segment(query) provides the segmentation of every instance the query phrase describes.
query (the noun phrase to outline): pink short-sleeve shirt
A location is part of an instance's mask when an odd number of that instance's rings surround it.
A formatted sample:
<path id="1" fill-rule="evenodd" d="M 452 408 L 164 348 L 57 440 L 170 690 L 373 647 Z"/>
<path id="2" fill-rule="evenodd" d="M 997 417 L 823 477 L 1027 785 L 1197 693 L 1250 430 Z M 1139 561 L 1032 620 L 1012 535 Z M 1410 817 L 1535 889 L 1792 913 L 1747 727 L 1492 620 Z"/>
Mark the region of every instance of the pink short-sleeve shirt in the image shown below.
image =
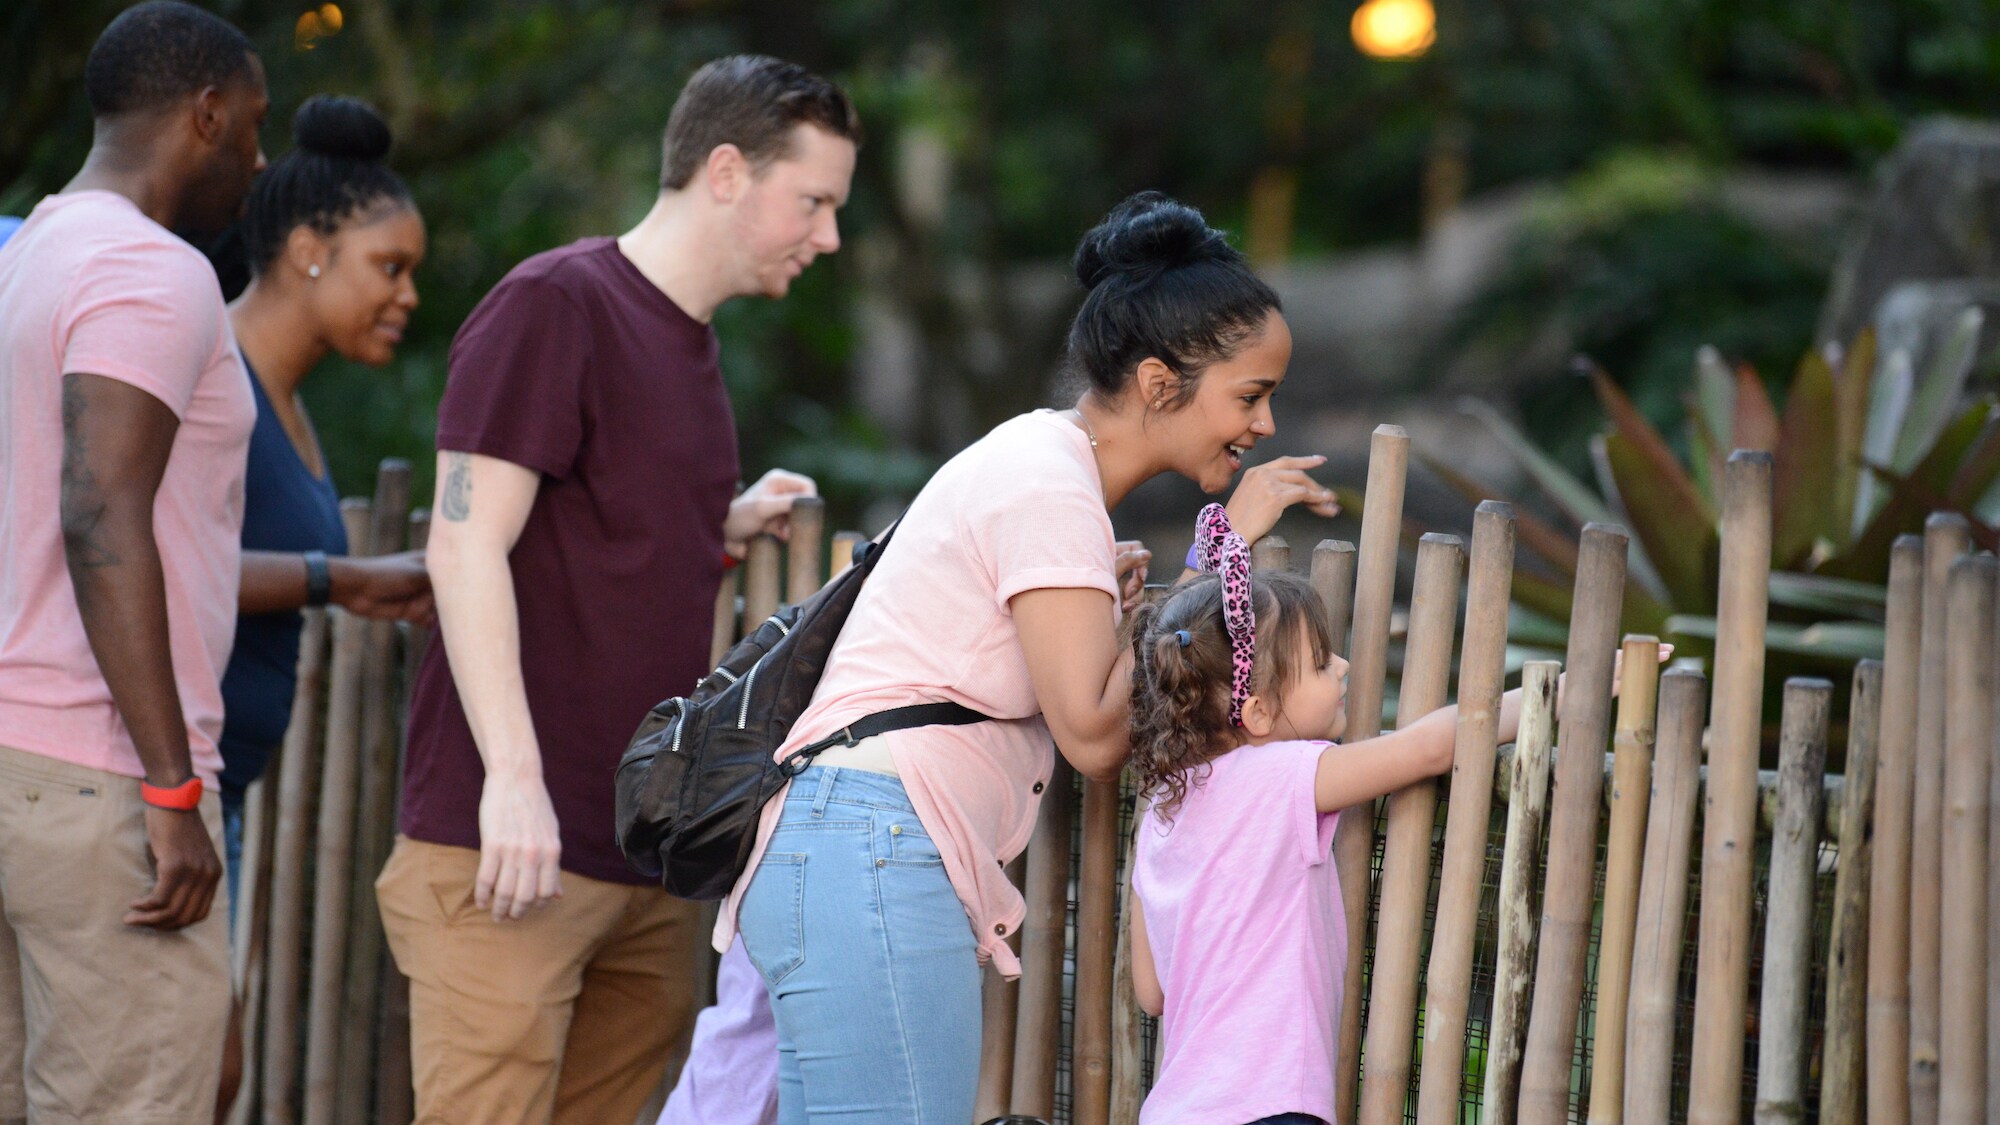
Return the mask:
<path id="1" fill-rule="evenodd" d="M 1006 942 L 1025 918 L 1023 897 L 1004 875 L 1004 864 L 1026 847 L 1053 764 L 1053 745 L 1040 711 L 1008 602 L 1020 592 L 1045 588 L 1089 588 L 1106 592 L 1105 612 L 1115 620 L 1119 611 L 1112 530 L 1092 449 L 1081 429 L 1052 412 L 1038 411 L 1009 420 L 947 462 L 914 500 L 840 634 L 812 701 L 776 754 L 777 758 L 869 714 L 909 704 L 950 701 L 1002 720 L 957 727 L 920 728 L 883 734 L 915 811 L 943 855 L 946 872 L 968 914 L 981 954 L 1010 978 L 1019 976 L 1019 961 Z M 781 811 L 783 794 L 766 806 L 752 859 L 717 919 L 716 949 L 726 949 L 735 932 L 737 908 Z"/>
<path id="2" fill-rule="evenodd" d="M 1336 869 L 1329 859 L 1337 815 L 1317 812 L 1315 782 L 1323 742 L 1290 741 L 1238 748 L 1213 760 L 1169 820 L 1149 809 L 1137 834 L 1133 880 L 1164 1000 L 1157 1080 L 1141 1110 L 1141 1125 L 1211 1125 L 1300 1112 L 1334 1122 L 1334 1065 L 1347 938 Z"/>
<path id="3" fill-rule="evenodd" d="M 63 451 L 62 380 L 66 373 L 94 374 L 135 385 L 168 406 L 180 421 L 154 505 L 154 530 L 163 568 L 172 661 L 196 773 L 213 785 L 221 764 L 216 745 L 222 722 L 220 680 L 232 643 L 240 576 L 240 536 L 247 451 L 256 405 L 231 332 L 218 282 L 205 257 L 114 192 L 84 191 L 47 197 L 0 252 L 0 744 L 106 772 L 137 777 L 144 772 L 85 636 L 64 554 L 59 511 Z"/>

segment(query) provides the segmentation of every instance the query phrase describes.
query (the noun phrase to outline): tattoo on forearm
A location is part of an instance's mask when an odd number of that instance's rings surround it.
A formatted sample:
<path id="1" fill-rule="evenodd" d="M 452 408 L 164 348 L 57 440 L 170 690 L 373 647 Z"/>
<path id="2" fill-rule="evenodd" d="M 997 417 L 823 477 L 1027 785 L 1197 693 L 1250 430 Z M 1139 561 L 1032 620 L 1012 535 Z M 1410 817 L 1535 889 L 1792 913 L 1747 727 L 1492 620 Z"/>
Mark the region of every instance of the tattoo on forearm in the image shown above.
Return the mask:
<path id="1" fill-rule="evenodd" d="M 60 480 L 59 512 L 68 563 L 72 568 L 93 569 L 117 565 L 121 559 L 99 539 L 106 506 L 102 491 L 88 463 L 82 420 L 87 406 L 86 396 L 71 382 L 65 379 L 61 399 L 64 435 L 64 449 Z M 84 591 L 79 587 L 77 596 L 84 597 Z"/>
<path id="2" fill-rule="evenodd" d="M 469 517 L 472 486 L 470 475 L 469 457 L 466 453 L 448 452 L 445 456 L 447 472 L 441 495 L 440 509 L 443 518 L 456 522 L 464 521 Z"/>

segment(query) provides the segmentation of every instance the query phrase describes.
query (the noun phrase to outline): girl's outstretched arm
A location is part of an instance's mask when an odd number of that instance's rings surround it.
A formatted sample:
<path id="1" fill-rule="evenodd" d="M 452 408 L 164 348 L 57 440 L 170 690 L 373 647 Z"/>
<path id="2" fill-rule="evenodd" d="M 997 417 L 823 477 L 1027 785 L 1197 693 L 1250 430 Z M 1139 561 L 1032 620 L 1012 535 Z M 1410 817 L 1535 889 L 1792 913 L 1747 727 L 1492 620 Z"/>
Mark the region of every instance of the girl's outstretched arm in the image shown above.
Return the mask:
<path id="1" fill-rule="evenodd" d="M 1315 804 L 1322 814 L 1359 805 L 1450 769 L 1453 761 L 1457 712 L 1455 704 L 1432 712 L 1406 728 L 1347 745 L 1333 744 L 1321 752 L 1315 778 Z"/>
<path id="2" fill-rule="evenodd" d="M 1136 892 L 1131 898 L 1130 952 L 1136 998 L 1142 1011 L 1158 1019 L 1164 1011 L 1164 994 L 1158 976 L 1145 925 L 1143 905 Z"/>

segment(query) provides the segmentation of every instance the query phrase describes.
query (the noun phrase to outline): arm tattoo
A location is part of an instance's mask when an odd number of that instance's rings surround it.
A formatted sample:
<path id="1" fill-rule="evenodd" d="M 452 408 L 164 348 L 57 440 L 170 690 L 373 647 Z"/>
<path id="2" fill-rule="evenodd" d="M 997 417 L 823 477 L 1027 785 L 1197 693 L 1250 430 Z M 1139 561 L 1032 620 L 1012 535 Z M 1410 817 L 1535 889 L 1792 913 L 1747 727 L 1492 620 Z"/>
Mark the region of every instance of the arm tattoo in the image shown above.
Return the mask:
<path id="1" fill-rule="evenodd" d="M 469 457 L 466 453 L 446 452 L 447 474 L 442 491 L 440 507 L 443 518 L 456 522 L 462 522 L 469 517 L 472 486 L 470 476 Z"/>
<path id="2" fill-rule="evenodd" d="M 117 565 L 120 557 L 99 541 L 99 532 L 106 506 L 99 484 L 88 463 L 82 420 L 87 406 L 86 395 L 71 381 L 65 379 L 61 398 L 64 438 L 59 507 L 61 525 L 69 564 L 72 568 L 93 569 Z"/>

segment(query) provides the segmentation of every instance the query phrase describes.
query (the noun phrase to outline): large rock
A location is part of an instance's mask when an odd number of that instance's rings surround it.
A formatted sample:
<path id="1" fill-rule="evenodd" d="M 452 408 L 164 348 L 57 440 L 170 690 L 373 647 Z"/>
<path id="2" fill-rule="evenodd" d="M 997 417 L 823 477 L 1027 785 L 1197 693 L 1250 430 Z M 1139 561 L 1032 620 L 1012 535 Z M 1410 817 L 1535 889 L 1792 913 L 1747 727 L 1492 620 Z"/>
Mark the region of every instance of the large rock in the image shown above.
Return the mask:
<path id="1" fill-rule="evenodd" d="M 1901 283 L 2000 278 L 2000 124 L 1935 119 L 1919 125 L 1878 170 L 1873 199 L 1843 250 L 1818 327 L 1818 342 L 1847 344 L 1862 327 L 1874 322 L 1886 296 Z"/>

